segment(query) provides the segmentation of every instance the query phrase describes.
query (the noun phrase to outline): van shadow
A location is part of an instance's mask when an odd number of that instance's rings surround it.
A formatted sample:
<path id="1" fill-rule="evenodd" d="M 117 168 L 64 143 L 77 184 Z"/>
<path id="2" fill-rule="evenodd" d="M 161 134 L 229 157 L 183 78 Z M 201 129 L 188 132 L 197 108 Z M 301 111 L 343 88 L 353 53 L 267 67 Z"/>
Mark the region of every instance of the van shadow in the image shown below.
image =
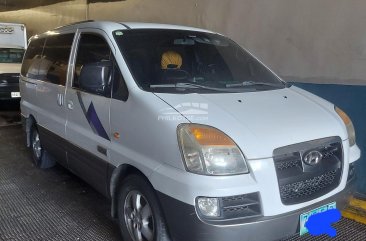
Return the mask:
<path id="1" fill-rule="evenodd" d="M 19 101 L 0 101 L 0 126 L 4 126 L 17 124 L 21 122 L 20 110 Z"/>

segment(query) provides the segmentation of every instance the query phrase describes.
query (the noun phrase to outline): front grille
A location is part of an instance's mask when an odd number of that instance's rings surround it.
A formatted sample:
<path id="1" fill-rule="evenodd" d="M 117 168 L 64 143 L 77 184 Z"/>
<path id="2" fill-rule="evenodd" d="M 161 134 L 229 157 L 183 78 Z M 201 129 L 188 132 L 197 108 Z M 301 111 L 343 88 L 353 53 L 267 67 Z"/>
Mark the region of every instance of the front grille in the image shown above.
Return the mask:
<path id="1" fill-rule="evenodd" d="M 292 168 L 297 167 L 301 168 L 302 164 L 301 163 L 301 159 L 297 158 L 293 158 L 295 159 L 283 162 L 280 162 L 276 163 L 276 168 L 281 171 Z"/>
<path id="2" fill-rule="evenodd" d="M 340 137 L 331 137 L 293 145 L 276 149 L 274 152 L 274 160 L 279 186 L 280 195 L 282 203 L 286 205 L 290 205 L 305 202 L 319 197 L 333 190 L 339 185 L 341 178 L 343 166 L 343 153 L 341 141 Z M 304 156 L 311 151 L 315 151 L 321 153 L 322 157 L 320 163 L 312 165 L 304 163 Z"/>
<path id="3" fill-rule="evenodd" d="M 312 196 L 320 192 L 324 192 L 325 190 L 330 188 L 334 182 L 336 178 L 336 171 L 331 171 L 304 181 L 302 181 L 280 186 L 281 199 L 285 202 L 296 199 L 301 199 L 308 196 Z"/>

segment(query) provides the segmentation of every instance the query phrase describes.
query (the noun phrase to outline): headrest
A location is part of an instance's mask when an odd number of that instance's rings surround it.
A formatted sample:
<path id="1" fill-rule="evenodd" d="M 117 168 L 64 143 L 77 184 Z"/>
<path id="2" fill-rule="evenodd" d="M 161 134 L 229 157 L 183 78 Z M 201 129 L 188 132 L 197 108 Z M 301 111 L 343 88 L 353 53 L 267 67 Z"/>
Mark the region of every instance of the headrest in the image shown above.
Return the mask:
<path id="1" fill-rule="evenodd" d="M 161 61 L 161 68 L 164 69 L 180 69 L 182 65 L 182 58 L 180 54 L 174 51 L 167 51 L 163 53 Z"/>

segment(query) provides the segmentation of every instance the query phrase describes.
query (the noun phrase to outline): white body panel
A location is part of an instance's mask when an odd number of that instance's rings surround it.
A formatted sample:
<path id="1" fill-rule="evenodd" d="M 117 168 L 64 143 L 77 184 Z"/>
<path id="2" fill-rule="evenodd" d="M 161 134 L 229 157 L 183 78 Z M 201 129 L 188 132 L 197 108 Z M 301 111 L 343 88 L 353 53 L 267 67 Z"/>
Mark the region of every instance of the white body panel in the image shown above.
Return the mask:
<path id="1" fill-rule="evenodd" d="M 296 143 L 298 143 L 330 136 L 340 136 L 343 140 L 347 140 L 347 134 L 342 121 L 336 114 L 333 107 L 328 109 L 315 103 L 310 99 L 306 98 L 290 89 L 284 89 L 280 90 L 232 94 L 191 94 L 187 95 L 161 94 L 156 94 L 173 107 L 175 107 L 182 103 L 204 103 L 208 106 L 207 117 L 202 121 L 189 120 L 192 122 L 212 126 L 221 130 L 233 139 L 241 148 L 247 159 L 253 159 L 268 158 L 272 157 L 274 149 Z"/>
<path id="2" fill-rule="evenodd" d="M 46 129 L 51 130 L 58 135 L 63 138 L 65 138 L 65 132 L 66 116 L 65 105 L 58 105 L 58 101 L 57 99 L 59 94 L 64 95 L 65 91 L 65 87 L 43 82 L 38 82 L 36 86 L 36 95 L 38 100 L 42 100 L 36 103 L 37 106 L 42 106 L 41 108 L 37 108 L 37 122 Z"/>

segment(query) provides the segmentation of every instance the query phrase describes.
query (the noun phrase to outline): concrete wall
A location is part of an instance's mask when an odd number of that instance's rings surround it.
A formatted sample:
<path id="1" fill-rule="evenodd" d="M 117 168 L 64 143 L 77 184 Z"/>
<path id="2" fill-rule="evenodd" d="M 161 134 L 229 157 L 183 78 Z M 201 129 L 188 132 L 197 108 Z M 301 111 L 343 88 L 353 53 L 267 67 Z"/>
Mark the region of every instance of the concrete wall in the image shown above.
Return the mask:
<path id="1" fill-rule="evenodd" d="M 44 32 L 48 30 L 52 29 L 58 26 L 73 22 L 85 20 L 87 16 L 87 9 L 86 0 L 73 0 L 75 1 L 63 2 L 48 6 L 34 8 L 22 10 L 5 12 L 0 12 L 0 22 L 11 22 L 24 23 L 27 25 L 28 35 L 29 37 L 35 34 Z"/>
<path id="2" fill-rule="evenodd" d="M 13 21 L 26 23 L 32 34 L 44 31 L 53 27 L 76 21 L 87 19 L 92 19 L 122 21 L 142 21 L 181 24 L 207 28 L 226 34 L 249 49 L 284 78 L 296 81 L 314 82 L 366 84 L 366 32 L 363 27 L 366 20 L 366 2 L 362 0 L 270 0 L 183 0 L 130 0 L 108 3 L 94 3 L 88 5 L 86 0 L 76 0 L 38 8 L 0 13 L 0 21 Z"/>

